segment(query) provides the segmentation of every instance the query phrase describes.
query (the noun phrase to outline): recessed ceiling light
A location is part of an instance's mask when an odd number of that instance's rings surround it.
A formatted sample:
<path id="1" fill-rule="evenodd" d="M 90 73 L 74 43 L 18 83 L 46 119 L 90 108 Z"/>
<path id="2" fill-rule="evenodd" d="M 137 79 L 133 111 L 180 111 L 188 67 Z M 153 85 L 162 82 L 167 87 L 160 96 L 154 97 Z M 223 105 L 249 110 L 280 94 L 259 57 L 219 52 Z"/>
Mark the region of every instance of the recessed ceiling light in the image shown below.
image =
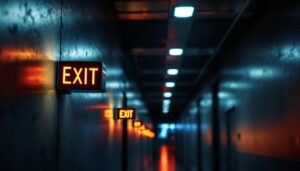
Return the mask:
<path id="1" fill-rule="evenodd" d="M 172 97 L 172 93 L 170 92 L 166 92 L 162 95 L 164 95 L 164 97 L 168 98 Z"/>
<path id="2" fill-rule="evenodd" d="M 165 110 L 169 109 L 169 105 L 164 105 L 162 106 L 163 110 Z"/>
<path id="3" fill-rule="evenodd" d="M 171 102 L 172 101 L 168 99 L 164 99 L 163 101 L 163 105 L 169 105 Z"/>
<path id="4" fill-rule="evenodd" d="M 177 75 L 179 71 L 177 70 L 179 69 L 168 69 L 167 72 L 168 75 Z"/>
<path id="5" fill-rule="evenodd" d="M 164 108 L 161 110 L 165 111 L 169 111 L 169 108 Z"/>
<path id="6" fill-rule="evenodd" d="M 192 17 L 194 12 L 194 7 L 192 6 L 177 6 L 176 8 L 175 6 L 174 16 L 178 18 L 185 18 Z"/>
<path id="7" fill-rule="evenodd" d="M 175 83 L 173 82 L 167 82 L 166 81 L 165 86 L 170 88 L 175 87 Z"/>
<path id="8" fill-rule="evenodd" d="M 163 113 L 166 114 L 170 111 L 167 111 L 163 110 Z"/>
<path id="9" fill-rule="evenodd" d="M 163 110 L 169 110 L 169 106 L 162 106 Z"/>
<path id="10" fill-rule="evenodd" d="M 169 49 L 169 55 L 176 56 L 182 55 L 183 51 L 183 49 L 181 48 L 173 48 Z"/>

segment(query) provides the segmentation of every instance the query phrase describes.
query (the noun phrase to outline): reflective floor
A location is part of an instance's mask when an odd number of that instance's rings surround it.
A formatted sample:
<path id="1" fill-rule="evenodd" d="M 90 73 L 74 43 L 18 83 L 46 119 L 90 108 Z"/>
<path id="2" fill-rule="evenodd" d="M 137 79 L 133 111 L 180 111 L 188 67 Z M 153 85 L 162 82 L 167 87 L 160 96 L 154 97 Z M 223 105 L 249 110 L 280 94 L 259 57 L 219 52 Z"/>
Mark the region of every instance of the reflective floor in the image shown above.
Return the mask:
<path id="1" fill-rule="evenodd" d="M 183 164 L 177 160 L 179 159 L 176 159 L 176 155 L 175 151 L 176 149 L 174 145 L 168 145 L 164 144 L 159 147 L 158 152 L 154 158 L 153 164 L 146 168 L 144 168 L 144 170 L 151 171 L 184 171 L 184 170 L 181 164 Z"/>
<path id="2" fill-rule="evenodd" d="M 176 169 L 176 165 L 175 150 L 175 146 L 162 145 L 160 148 L 159 155 L 159 163 L 158 170 L 161 171 L 167 171 L 165 170 L 171 171 L 175 171 L 179 169 Z"/>

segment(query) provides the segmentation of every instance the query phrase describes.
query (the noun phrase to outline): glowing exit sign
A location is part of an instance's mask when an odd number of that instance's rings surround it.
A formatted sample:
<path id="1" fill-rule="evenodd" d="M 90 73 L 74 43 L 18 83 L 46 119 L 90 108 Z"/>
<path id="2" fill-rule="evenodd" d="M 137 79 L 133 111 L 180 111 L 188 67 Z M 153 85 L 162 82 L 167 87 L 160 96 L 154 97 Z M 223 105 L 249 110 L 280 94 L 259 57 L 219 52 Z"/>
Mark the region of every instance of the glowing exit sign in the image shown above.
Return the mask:
<path id="1" fill-rule="evenodd" d="M 117 111 L 117 119 L 135 119 L 135 109 L 133 108 L 118 108 Z"/>
<path id="2" fill-rule="evenodd" d="M 59 64 L 58 87 L 59 89 L 70 90 L 86 90 L 105 91 L 105 72 L 106 72 L 102 62 L 97 62 L 65 61 L 60 61 Z"/>
<path id="3" fill-rule="evenodd" d="M 137 120 L 133 122 L 133 127 L 138 128 L 142 126 L 144 124 L 142 123 L 144 122 L 140 121 Z"/>

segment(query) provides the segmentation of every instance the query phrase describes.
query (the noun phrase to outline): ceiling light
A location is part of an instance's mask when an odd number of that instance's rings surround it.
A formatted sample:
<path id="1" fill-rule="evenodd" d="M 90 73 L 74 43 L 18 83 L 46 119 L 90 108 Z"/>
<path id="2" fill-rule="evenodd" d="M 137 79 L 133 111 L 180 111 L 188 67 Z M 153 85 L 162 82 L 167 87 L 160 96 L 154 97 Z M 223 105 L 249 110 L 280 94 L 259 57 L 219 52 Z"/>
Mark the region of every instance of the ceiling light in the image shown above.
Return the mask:
<path id="1" fill-rule="evenodd" d="M 164 99 L 163 102 L 164 105 L 169 105 L 171 102 L 172 101 L 168 99 Z"/>
<path id="2" fill-rule="evenodd" d="M 168 113 L 169 112 L 169 108 L 163 108 L 162 111 L 164 113 Z"/>
<path id="3" fill-rule="evenodd" d="M 162 109 L 165 110 L 169 110 L 169 106 L 163 106 Z"/>
<path id="4" fill-rule="evenodd" d="M 169 111 L 169 108 L 163 108 L 162 111 Z"/>
<path id="5" fill-rule="evenodd" d="M 173 82 L 167 82 L 166 81 L 165 86 L 170 88 L 175 87 L 175 83 Z"/>
<path id="6" fill-rule="evenodd" d="M 164 97 L 168 98 L 172 97 L 172 93 L 170 92 L 166 92 L 162 95 L 164 95 Z"/>
<path id="7" fill-rule="evenodd" d="M 166 114 L 170 111 L 163 111 L 164 114 Z"/>
<path id="8" fill-rule="evenodd" d="M 183 49 L 181 48 L 173 48 L 169 49 L 169 55 L 176 56 L 182 55 L 183 51 Z"/>
<path id="9" fill-rule="evenodd" d="M 164 105 L 162 106 L 163 110 L 168 110 L 169 109 L 169 105 L 166 106 Z"/>
<path id="10" fill-rule="evenodd" d="M 171 129 L 175 129 L 175 124 L 173 123 L 171 124 L 169 124 L 169 128 Z"/>
<path id="11" fill-rule="evenodd" d="M 175 6 L 174 16 L 180 18 L 185 18 L 192 17 L 194 11 L 194 7 L 192 6 L 177 6 L 176 8 Z"/>
<path id="12" fill-rule="evenodd" d="M 177 75 L 179 71 L 177 70 L 179 69 L 168 69 L 167 72 L 168 75 Z"/>

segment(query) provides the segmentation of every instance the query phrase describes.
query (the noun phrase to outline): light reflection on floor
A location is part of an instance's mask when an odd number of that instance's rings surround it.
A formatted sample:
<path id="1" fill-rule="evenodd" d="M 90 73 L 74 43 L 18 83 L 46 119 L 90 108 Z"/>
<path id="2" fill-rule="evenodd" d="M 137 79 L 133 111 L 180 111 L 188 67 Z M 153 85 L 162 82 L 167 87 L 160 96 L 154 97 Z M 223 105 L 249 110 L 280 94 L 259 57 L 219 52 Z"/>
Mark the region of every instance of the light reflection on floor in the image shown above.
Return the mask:
<path id="1" fill-rule="evenodd" d="M 161 171 L 175 171 L 176 167 L 175 152 L 175 146 L 162 145 L 160 148 L 159 153 L 159 163 L 158 170 Z"/>

